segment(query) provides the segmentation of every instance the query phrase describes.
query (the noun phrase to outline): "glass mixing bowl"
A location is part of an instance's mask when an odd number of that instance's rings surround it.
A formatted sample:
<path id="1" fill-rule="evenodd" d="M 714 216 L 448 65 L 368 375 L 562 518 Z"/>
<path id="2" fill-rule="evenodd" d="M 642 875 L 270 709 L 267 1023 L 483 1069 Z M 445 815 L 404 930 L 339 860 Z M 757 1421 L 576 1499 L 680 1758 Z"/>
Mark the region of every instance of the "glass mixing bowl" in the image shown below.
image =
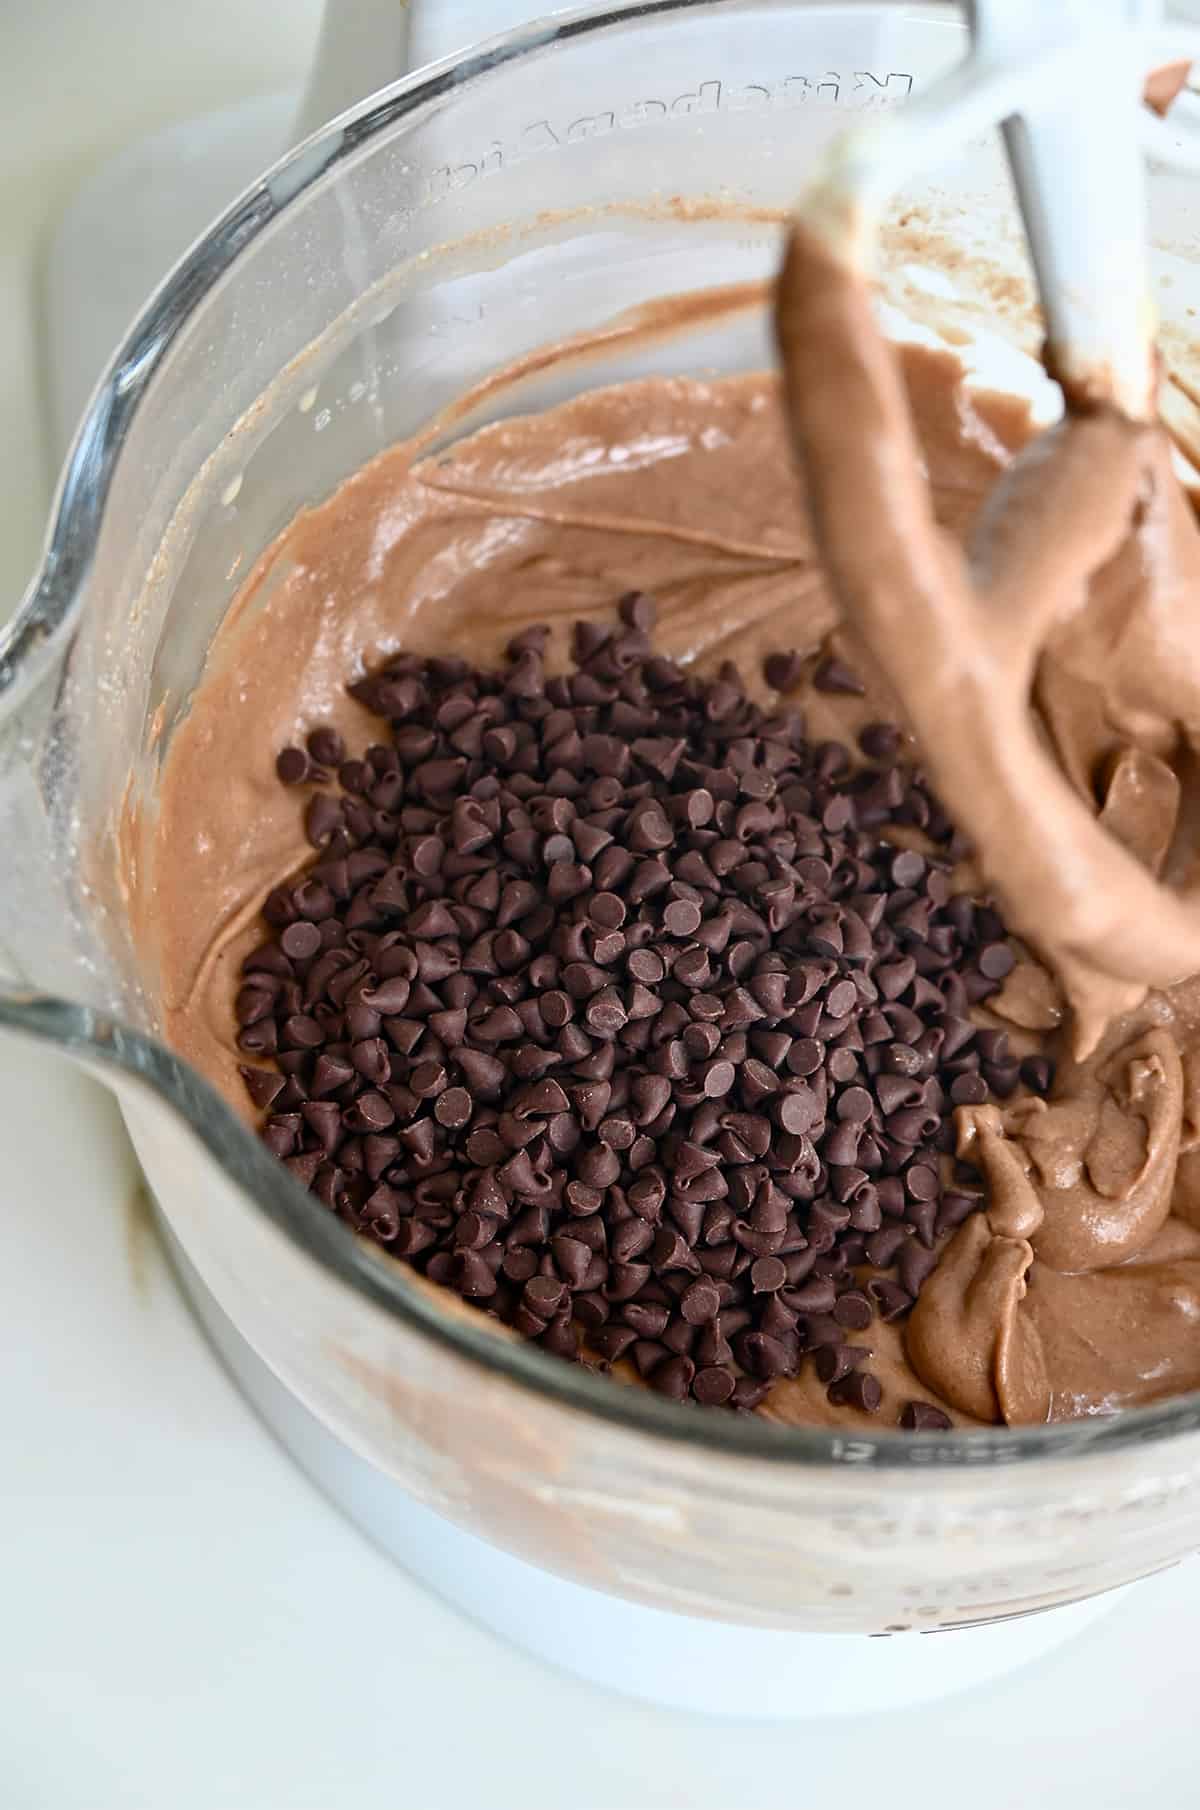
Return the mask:
<path id="1" fill-rule="evenodd" d="M 158 771 L 230 599 L 259 552 L 296 511 L 499 365 L 666 292 L 770 276 L 785 214 L 815 156 L 860 111 L 894 104 L 963 55 L 962 22 L 947 7 L 764 0 L 652 0 L 629 7 L 558 15 L 400 83 L 315 136 L 242 197 L 184 260 L 132 328 L 93 398 L 64 476 L 43 566 L 0 648 L 0 819 L 8 859 L 0 916 L 9 969 L 0 1020 L 11 1032 L 52 1041 L 116 1090 L 149 1181 L 189 1261 L 242 1337 L 323 1426 L 413 1498 L 537 1567 L 636 1603 L 765 1628 L 866 1634 L 985 1621 L 1094 1594 L 1174 1561 L 1200 1543 L 1200 1396 L 1069 1426 L 920 1436 L 796 1430 L 676 1405 L 497 1337 L 485 1319 L 444 1308 L 297 1187 L 208 1086 L 158 1042 L 158 978 L 131 938 L 114 855 L 125 800 L 152 810 Z M 880 250 L 889 319 L 962 343 L 989 334 L 1015 366 L 1037 341 L 1019 235 L 997 149 L 982 144 L 903 198 Z M 745 368 L 772 357 L 761 307 L 699 334 L 527 381 L 523 409 L 638 371 Z M 1189 182 L 1155 174 L 1152 198 L 1171 408 L 1185 416 L 1196 393 L 1190 318 L 1198 293 Z"/>

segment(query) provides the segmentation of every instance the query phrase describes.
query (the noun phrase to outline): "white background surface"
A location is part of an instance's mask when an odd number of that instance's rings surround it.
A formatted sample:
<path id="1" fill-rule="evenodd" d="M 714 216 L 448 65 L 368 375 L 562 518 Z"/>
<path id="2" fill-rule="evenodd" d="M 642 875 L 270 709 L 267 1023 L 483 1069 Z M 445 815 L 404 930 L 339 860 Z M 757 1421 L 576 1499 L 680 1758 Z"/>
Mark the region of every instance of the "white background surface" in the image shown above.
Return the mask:
<path id="1" fill-rule="evenodd" d="M 1194 1736 L 1200 1697 L 1200 1565 L 1147 1582 L 1070 1648 L 986 1693 L 872 1721 L 756 1728 L 693 1721 L 610 1699 L 541 1670 L 435 1604 L 337 1518 L 270 1443 L 213 1362 L 181 1305 L 137 1206 L 136 1176 L 108 1100 L 55 1061 L 0 1045 L 0 1430 L 0 1810 L 107 1810 L 136 1805 L 165 1810 L 422 1810 L 639 1810 L 656 1806 L 724 1810 L 876 1800 L 902 1810 L 1003 1810 L 1058 1801 L 1106 1810 L 1143 1804 L 1178 1810 L 1200 1802 Z M 0 0 L 0 416 L 4 423 L 0 518 L 0 608 L 10 608 L 35 559 L 50 479 L 42 456 L 36 340 L 38 251 L 55 214 L 96 158 L 168 120 L 301 80 L 317 16 L 316 0 L 205 0 L 204 6 L 140 0 Z"/>

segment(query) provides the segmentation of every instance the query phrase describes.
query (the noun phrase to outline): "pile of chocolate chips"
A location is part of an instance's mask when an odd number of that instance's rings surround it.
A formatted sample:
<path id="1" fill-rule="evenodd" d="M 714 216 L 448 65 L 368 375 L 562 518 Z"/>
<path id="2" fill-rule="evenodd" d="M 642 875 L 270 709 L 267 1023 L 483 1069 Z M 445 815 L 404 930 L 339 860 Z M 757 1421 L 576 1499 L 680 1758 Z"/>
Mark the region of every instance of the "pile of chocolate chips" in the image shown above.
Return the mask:
<path id="1" fill-rule="evenodd" d="M 358 760 L 327 727 L 277 758 L 282 782 L 313 787 L 304 821 L 320 858 L 267 897 L 268 939 L 247 958 L 236 1006 L 241 1050 L 274 1066 L 242 1069 L 269 1146 L 329 1208 L 423 1273 L 560 1356 L 606 1366 L 627 1358 L 651 1387 L 674 1398 L 753 1409 L 774 1381 L 812 1362 L 832 1401 L 875 1411 L 882 1392 L 869 1367 L 871 1320 L 903 1317 L 933 1266 L 936 1240 L 979 1206 L 979 1194 L 942 1186 L 954 1105 L 1049 1082 L 1041 1060 L 1017 1068 L 1003 1033 L 974 1026 L 970 1007 L 996 990 L 1014 962 L 996 911 L 950 891 L 953 831 L 887 724 L 864 729 L 858 762 L 839 743 L 810 744 L 798 713 L 751 702 L 732 665 L 701 681 L 652 650 L 653 602 L 635 593 L 619 603 L 620 626 L 575 625 L 572 673 L 547 677 L 544 628 L 517 637 L 505 671 L 482 672 L 460 659 L 401 656 L 350 689 L 390 730 Z M 767 682 L 786 693 L 801 673 L 798 657 L 779 653 L 766 662 Z M 949 1424 L 931 1403 L 908 1403 L 901 1424 L 922 1428 Z M 828 659 L 815 678 L 827 690 L 856 690 L 855 675 Z"/>

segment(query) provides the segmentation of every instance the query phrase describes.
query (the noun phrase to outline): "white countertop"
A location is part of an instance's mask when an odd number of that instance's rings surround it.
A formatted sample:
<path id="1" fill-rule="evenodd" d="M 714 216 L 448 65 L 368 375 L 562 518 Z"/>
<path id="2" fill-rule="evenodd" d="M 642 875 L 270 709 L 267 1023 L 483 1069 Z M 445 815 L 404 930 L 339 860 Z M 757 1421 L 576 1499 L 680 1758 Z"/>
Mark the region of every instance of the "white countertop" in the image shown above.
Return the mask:
<path id="1" fill-rule="evenodd" d="M 109 1100 L 58 1061 L 0 1045 L 0 1122 L 5 1182 L 0 1222 L 0 1413 L 5 1453 L 0 1501 L 0 1810 L 310 1810 L 424 1810 L 641 1810 L 656 1806 L 724 1810 L 781 1802 L 800 1809 L 844 1797 L 928 1810 L 1002 1810 L 1060 1799 L 1102 1810 L 1144 1804 L 1176 1810 L 1195 1803 L 1200 1566 L 1192 1564 L 1144 1583 L 1072 1646 L 986 1692 L 858 1724 L 721 1725 L 637 1707 L 542 1670 L 434 1602 L 331 1511 L 264 1434 L 200 1339 L 139 1210 L 135 1169 Z M 148 7 L 136 0 L 7 0 L 0 12 L 0 392 L 6 428 L 5 482 L 0 485 L 0 594 L 13 600 L 33 561 L 49 486 L 39 455 L 36 256 L 48 224 L 94 157 L 171 118 L 300 81 L 316 20 L 315 0 L 206 0 L 205 7 Z"/>

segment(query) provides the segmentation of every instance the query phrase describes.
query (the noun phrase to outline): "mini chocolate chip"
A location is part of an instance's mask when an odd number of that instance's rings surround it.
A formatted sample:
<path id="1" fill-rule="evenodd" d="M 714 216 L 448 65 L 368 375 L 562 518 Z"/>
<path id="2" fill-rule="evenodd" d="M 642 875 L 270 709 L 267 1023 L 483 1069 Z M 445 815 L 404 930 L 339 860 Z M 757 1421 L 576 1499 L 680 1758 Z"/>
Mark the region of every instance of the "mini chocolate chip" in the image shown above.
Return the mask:
<path id="1" fill-rule="evenodd" d="M 788 1279 L 786 1266 L 782 1260 L 775 1256 L 758 1257 L 752 1264 L 749 1272 L 751 1286 L 755 1293 L 771 1293 L 783 1287 Z"/>
<path id="2" fill-rule="evenodd" d="M 718 1059 L 703 1064 L 700 1074 L 700 1082 L 704 1095 L 712 1100 L 725 1097 L 733 1087 L 736 1073 L 733 1063 L 724 1059 Z"/>
<path id="3" fill-rule="evenodd" d="M 978 966 L 981 973 L 989 980 L 1000 981 L 1007 977 L 1015 966 L 1015 956 L 1006 942 L 996 942 L 987 945 L 982 949 L 978 958 Z"/>
<path id="4" fill-rule="evenodd" d="M 276 760 L 276 772 L 280 782 L 286 786 L 298 785 L 313 776 L 313 765 L 305 751 L 295 747 L 287 747 L 280 752 Z"/>
<path id="5" fill-rule="evenodd" d="M 783 1376 L 794 1374 L 797 1367 L 797 1357 L 784 1341 L 761 1332 L 749 1331 L 737 1335 L 734 1341 L 734 1348 L 740 1363 L 753 1377 L 768 1381 Z"/>
<path id="6" fill-rule="evenodd" d="M 688 1324 L 701 1325 L 714 1319 L 721 1305 L 721 1297 L 718 1289 L 711 1281 L 699 1280 L 690 1285 L 680 1299 L 680 1311 Z"/>
<path id="7" fill-rule="evenodd" d="M 323 767 L 332 768 L 339 768 L 346 759 L 346 747 L 342 736 L 335 730 L 329 727 L 318 727 L 309 733 L 306 740 L 307 749 L 313 760 Z"/>
<path id="8" fill-rule="evenodd" d="M 885 1321 L 892 1321 L 907 1313 L 913 1304 L 913 1298 L 896 1283 L 884 1276 L 870 1279 L 866 1285 L 868 1294 L 874 1299 L 880 1318 Z"/>
<path id="9" fill-rule="evenodd" d="M 786 1289 L 783 1298 L 788 1306 L 801 1314 L 831 1314 L 837 1298 L 835 1285 L 831 1279 L 814 1277 Z"/>
<path id="10" fill-rule="evenodd" d="M 314 924 L 306 921 L 292 923 L 283 931 L 280 938 L 280 946 L 289 959 L 299 961 L 310 959 L 321 947 L 321 933 Z"/>
<path id="11" fill-rule="evenodd" d="M 817 666 L 813 679 L 814 687 L 819 691 L 852 695 L 863 695 L 864 689 L 862 682 L 850 667 L 837 657 L 832 655 L 823 659 Z"/>
<path id="12" fill-rule="evenodd" d="M 849 1330 L 862 1331 L 869 1326 L 874 1316 L 870 1300 L 864 1292 L 858 1289 L 850 1289 L 839 1297 L 833 1308 L 833 1316 L 839 1325 Z"/>
<path id="13" fill-rule="evenodd" d="M 840 1381 L 872 1354 L 869 1348 L 843 1343 L 830 1343 L 818 1346 L 813 1353 L 815 1367 L 819 1380 L 826 1385 Z"/>
<path id="14" fill-rule="evenodd" d="M 895 1260 L 897 1253 L 910 1236 L 906 1227 L 900 1226 L 890 1226 L 874 1233 L 867 1239 L 866 1250 L 867 1261 L 877 1268 L 889 1268 Z"/>
<path id="15" fill-rule="evenodd" d="M 318 793 L 310 801 L 305 814 L 305 831 L 309 841 L 318 848 L 329 841 L 337 831 L 341 831 L 344 821 L 343 809 L 335 800 L 327 795 Z"/>
<path id="16" fill-rule="evenodd" d="M 908 1430 L 921 1432 L 949 1430 L 952 1426 L 951 1418 L 941 1409 L 929 1403 L 918 1400 L 912 1400 L 905 1403 L 900 1416 L 900 1426 Z"/>
<path id="17" fill-rule="evenodd" d="M 751 1411 L 760 1404 L 768 1392 L 769 1384 L 746 1376 L 737 1377 L 731 1403 L 732 1408 L 745 1412 Z"/>
<path id="18" fill-rule="evenodd" d="M 905 1188 L 910 1198 L 915 1201 L 933 1201 L 940 1192 L 940 1181 L 936 1170 L 928 1165 L 920 1164 L 912 1164 L 905 1173 Z"/>
<path id="19" fill-rule="evenodd" d="M 822 1066 L 823 1056 L 822 1045 L 810 1038 L 798 1038 L 791 1044 L 786 1060 L 786 1065 L 791 1072 L 803 1077 L 813 1074 Z"/>
<path id="20" fill-rule="evenodd" d="M 257 1069 L 249 1066 L 241 1066 L 239 1070 L 251 1099 L 260 1110 L 266 1110 L 276 1098 L 285 1084 L 283 1076 L 270 1071 Z"/>
<path id="21" fill-rule="evenodd" d="M 664 908 L 663 919 L 664 927 L 670 935 L 681 938 L 690 937 L 700 925 L 702 914 L 700 908 L 694 901 L 680 899 L 671 902 Z"/>
<path id="22" fill-rule="evenodd" d="M 763 674 L 767 684 L 779 691 L 793 690 L 803 674 L 804 662 L 802 655 L 796 649 L 784 652 L 775 652 L 768 655 L 763 662 Z"/>
<path id="23" fill-rule="evenodd" d="M 440 1124 L 448 1128 L 459 1129 L 470 1121 L 473 1111 L 471 1096 L 465 1088 L 454 1086 L 448 1088 L 435 1100 L 434 1115 Z"/>
<path id="24" fill-rule="evenodd" d="M 734 1374 L 726 1366 L 710 1365 L 697 1371 L 692 1382 L 692 1393 L 698 1402 L 711 1406 L 719 1406 L 728 1403 L 734 1394 L 736 1385 Z"/>
<path id="25" fill-rule="evenodd" d="M 821 1122 L 822 1115 L 819 1102 L 810 1089 L 802 1088 L 780 1095 L 773 1104 L 772 1115 L 782 1130 L 795 1135 L 806 1134 Z"/>
<path id="26" fill-rule="evenodd" d="M 920 885 L 925 875 L 926 869 L 925 860 L 919 852 L 906 848 L 896 855 L 891 864 L 891 879 L 897 888 L 914 888 Z"/>
<path id="27" fill-rule="evenodd" d="M 843 980 L 831 987 L 825 997 L 825 1009 L 831 1018 L 842 1019 L 853 1010 L 858 1001 L 858 991 L 853 982 L 849 980 Z"/>
<path id="28" fill-rule="evenodd" d="M 628 627 L 648 636 L 657 622 L 657 604 L 651 596 L 641 591 L 629 591 L 622 596 L 617 607 L 621 621 Z"/>
<path id="29" fill-rule="evenodd" d="M 525 1306 L 540 1318 L 548 1321 L 556 1312 L 565 1299 L 566 1291 L 563 1281 L 551 1277 L 538 1275 L 526 1282 L 521 1298 Z"/>
<path id="30" fill-rule="evenodd" d="M 897 727 L 888 723 L 879 722 L 869 724 L 860 731 L 858 739 L 861 750 L 870 759 L 880 761 L 891 761 L 897 754 L 902 742 L 902 735 Z"/>
<path id="31" fill-rule="evenodd" d="M 998 1029 L 980 1028 L 975 1031 L 974 1043 L 980 1057 L 986 1065 L 1008 1066 L 1011 1061 L 1009 1037 L 1007 1032 Z"/>
<path id="32" fill-rule="evenodd" d="M 896 1266 L 898 1280 L 901 1286 L 907 1293 L 915 1298 L 924 1283 L 937 1265 L 936 1254 L 918 1239 L 911 1239 L 900 1249 Z"/>
<path id="33" fill-rule="evenodd" d="M 615 987 L 605 985 L 587 1003 L 584 1013 L 585 1020 L 592 1030 L 602 1035 L 614 1035 L 624 1027 L 628 1020 L 628 1014 L 625 1005 Z"/>
<path id="34" fill-rule="evenodd" d="M 1042 1056 L 1025 1057 L 1020 1066 L 1020 1077 L 1031 1090 L 1043 1096 L 1048 1093 L 1053 1079 L 1054 1068 L 1050 1060 Z"/>
<path id="35" fill-rule="evenodd" d="M 680 1401 L 685 1400 L 691 1388 L 695 1372 L 695 1365 L 689 1356 L 673 1355 L 654 1367 L 649 1374 L 650 1385 L 655 1391 Z"/>
<path id="36" fill-rule="evenodd" d="M 864 1370 L 852 1370 L 849 1374 L 830 1384 L 826 1394 L 833 1405 L 845 1405 L 870 1413 L 878 1412 L 882 1399 L 882 1389 L 876 1377 Z"/>
<path id="37" fill-rule="evenodd" d="M 852 1086 L 845 1089 L 838 1095 L 836 1105 L 837 1116 L 840 1120 L 858 1124 L 866 1123 L 874 1110 L 874 1103 L 869 1092 L 861 1086 Z"/>

